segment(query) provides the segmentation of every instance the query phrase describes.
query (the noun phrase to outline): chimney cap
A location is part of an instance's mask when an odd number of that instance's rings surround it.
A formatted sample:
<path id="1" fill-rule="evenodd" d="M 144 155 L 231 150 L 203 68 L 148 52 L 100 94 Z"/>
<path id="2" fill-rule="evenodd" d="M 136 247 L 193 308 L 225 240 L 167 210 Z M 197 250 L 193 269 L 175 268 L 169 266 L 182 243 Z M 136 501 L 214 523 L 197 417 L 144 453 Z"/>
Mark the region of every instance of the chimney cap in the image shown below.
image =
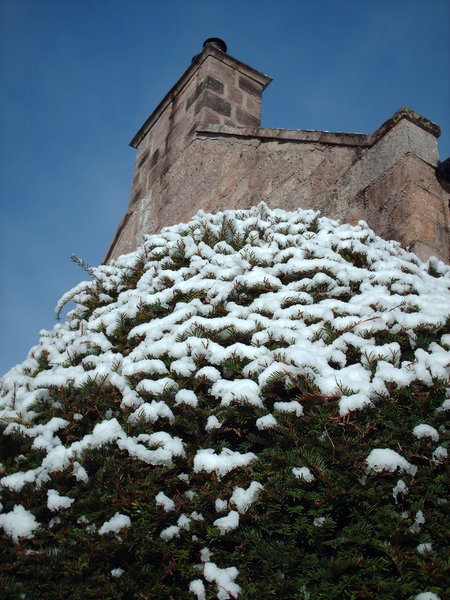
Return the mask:
<path id="1" fill-rule="evenodd" d="M 203 48 L 210 45 L 216 48 L 225 53 L 227 52 L 227 46 L 225 42 L 221 39 L 216 37 L 213 37 L 206 39 L 203 44 Z"/>

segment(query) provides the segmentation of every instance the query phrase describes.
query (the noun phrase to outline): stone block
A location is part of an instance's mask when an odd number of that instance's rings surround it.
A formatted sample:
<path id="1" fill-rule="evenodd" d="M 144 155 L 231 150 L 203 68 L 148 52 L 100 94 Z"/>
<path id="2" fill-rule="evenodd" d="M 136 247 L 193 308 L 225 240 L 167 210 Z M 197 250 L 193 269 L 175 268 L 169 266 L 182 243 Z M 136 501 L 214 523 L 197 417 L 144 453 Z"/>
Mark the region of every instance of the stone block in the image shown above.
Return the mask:
<path id="1" fill-rule="evenodd" d="M 203 124 L 221 124 L 222 120 L 221 115 L 216 112 L 207 106 L 203 106 L 199 114 L 199 122 Z"/>
<path id="2" fill-rule="evenodd" d="M 246 127 L 259 127 L 260 123 L 260 119 L 257 117 L 245 111 L 239 106 L 235 108 L 236 120 L 238 123 Z"/>
<path id="3" fill-rule="evenodd" d="M 204 62 L 200 67 L 199 72 L 199 76 L 201 79 L 208 75 L 209 75 L 217 79 L 223 83 L 236 88 L 236 70 L 230 66 L 223 63 L 212 56 L 208 56 Z"/>
<path id="4" fill-rule="evenodd" d="M 147 148 L 142 154 L 139 159 L 137 163 L 137 169 L 139 169 L 144 163 L 147 159 L 149 155 L 149 149 Z"/>
<path id="5" fill-rule="evenodd" d="M 251 80 L 247 77 L 240 75 L 238 84 L 240 89 L 244 90 L 248 94 L 257 97 L 261 97 L 262 93 L 262 87 Z"/>
<path id="6" fill-rule="evenodd" d="M 195 107 L 195 114 L 198 114 L 202 108 L 205 106 L 211 109 L 215 112 L 227 116 L 231 116 L 231 105 L 228 101 L 212 92 L 208 90 L 203 92 L 197 101 Z"/>
<path id="7" fill-rule="evenodd" d="M 204 80 L 199 83 L 192 94 L 188 98 L 186 102 L 186 110 L 188 110 L 191 106 L 197 99 L 203 91 L 208 89 L 220 95 L 222 95 L 224 91 L 224 87 L 223 83 L 209 75 L 204 78 Z"/>
<path id="8" fill-rule="evenodd" d="M 246 94 L 245 97 L 245 107 L 248 112 L 255 115 L 260 119 L 261 113 L 262 102 L 260 98 Z"/>
<path id="9" fill-rule="evenodd" d="M 244 96 L 243 92 L 239 90 L 236 87 L 229 85 L 226 86 L 225 94 L 226 98 L 233 102 L 234 103 L 242 106 L 244 102 Z"/>
<path id="10" fill-rule="evenodd" d="M 421 215 L 431 223 L 438 224 L 436 223 L 445 222 L 445 218 L 444 205 L 442 199 L 437 197 L 416 185 L 411 185 L 406 187 L 403 202 L 398 204 L 394 209 L 392 213 L 392 220 L 396 222 L 401 222 L 410 215 L 414 214 Z"/>
<path id="11" fill-rule="evenodd" d="M 397 227 L 398 234 L 396 239 L 402 243 L 406 247 L 417 241 L 423 242 L 432 248 L 435 237 L 435 225 L 422 215 L 414 214 L 404 219 Z"/>

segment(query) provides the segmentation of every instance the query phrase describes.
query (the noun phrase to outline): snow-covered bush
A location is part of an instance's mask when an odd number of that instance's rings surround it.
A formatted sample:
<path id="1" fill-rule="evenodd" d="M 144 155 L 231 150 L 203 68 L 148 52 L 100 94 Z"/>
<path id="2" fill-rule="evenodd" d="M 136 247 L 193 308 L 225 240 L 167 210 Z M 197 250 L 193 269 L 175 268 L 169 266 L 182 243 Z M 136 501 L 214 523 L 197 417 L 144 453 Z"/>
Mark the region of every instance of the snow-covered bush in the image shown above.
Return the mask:
<path id="1" fill-rule="evenodd" d="M 438 597 L 444 593 L 448 538 L 446 465 L 448 440 L 446 425 L 449 357 L 450 269 L 433 258 L 425 264 L 396 244 L 379 239 L 363 222 L 351 228 L 308 211 L 284 212 L 261 205 L 250 210 L 197 215 L 189 223 L 170 227 L 151 237 L 136 252 L 89 271 L 93 277 L 64 296 L 56 310 L 72 299 L 76 306 L 52 331 L 45 331 L 22 365 L 15 367 L 0 380 L 0 540 L 2 555 L 0 586 L 10 598 L 309 598 L 313 599 Z"/>

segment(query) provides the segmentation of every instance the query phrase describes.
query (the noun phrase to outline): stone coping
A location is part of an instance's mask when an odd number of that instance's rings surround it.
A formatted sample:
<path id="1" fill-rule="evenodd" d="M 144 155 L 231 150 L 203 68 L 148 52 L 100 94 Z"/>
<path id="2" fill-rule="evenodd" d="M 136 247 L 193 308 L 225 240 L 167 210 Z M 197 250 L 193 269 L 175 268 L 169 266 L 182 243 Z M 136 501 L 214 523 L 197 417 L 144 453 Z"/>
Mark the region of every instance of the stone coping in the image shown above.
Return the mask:
<path id="1" fill-rule="evenodd" d="M 220 61 L 243 73 L 263 86 L 264 90 L 270 83 L 273 79 L 246 64 L 210 45 L 207 45 L 202 52 L 194 57 L 191 64 L 175 84 L 164 97 L 135 135 L 129 144 L 132 147 L 137 148 L 142 140 L 170 103 L 181 93 L 200 66 L 209 56 L 213 56 Z"/>
<path id="2" fill-rule="evenodd" d="M 437 138 L 440 134 L 440 127 L 407 107 L 402 107 L 373 133 L 369 134 L 321 131 L 315 130 L 297 130 L 266 128 L 241 128 L 224 125 L 210 125 L 197 130 L 197 136 L 212 137 L 216 136 L 227 137 L 253 138 L 262 141 L 272 141 L 306 143 L 316 143 L 328 145 L 337 145 L 371 147 L 377 142 L 401 120 L 406 119 L 423 129 Z"/>
<path id="3" fill-rule="evenodd" d="M 368 136 L 370 140 L 370 145 L 372 145 L 382 137 L 402 119 L 406 119 L 423 129 L 437 138 L 441 135 L 441 131 L 439 126 L 406 106 L 403 106 L 395 112 L 393 116 L 383 123 L 375 132 Z"/>

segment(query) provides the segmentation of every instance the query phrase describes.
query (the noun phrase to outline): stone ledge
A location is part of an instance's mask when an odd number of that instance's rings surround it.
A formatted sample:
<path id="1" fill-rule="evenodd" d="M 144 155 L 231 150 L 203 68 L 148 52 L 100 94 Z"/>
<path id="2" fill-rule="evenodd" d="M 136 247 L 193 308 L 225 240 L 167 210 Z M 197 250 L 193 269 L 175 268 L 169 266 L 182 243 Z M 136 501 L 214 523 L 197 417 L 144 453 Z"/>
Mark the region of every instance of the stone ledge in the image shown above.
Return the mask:
<path id="1" fill-rule="evenodd" d="M 197 129 L 197 136 L 202 137 L 212 137 L 217 136 L 247 138 L 255 138 L 261 141 L 283 141 L 296 143 L 317 143 L 329 145 L 338 145 L 370 147 L 375 144 L 403 119 L 407 120 L 429 133 L 436 138 L 440 136 L 440 127 L 407 107 L 402 107 L 372 134 L 321 131 L 319 130 L 297 130 L 268 128 L 236 127 L 221 125 L 210 125 Z"/>
<path id="2" fill-rule="evenodd" d="M 240 128 L 223 125 L 208 125 L 197 129 L 197 136 L 210 138 L 215 137 L 226 137 L 255 138 L 263 142 L 270 141 L 279 141 L 303 143 L 320 143 L 332 145 L 367 146 L 367 136 L 363 134 L 359 134 L 306 130 L 296 130 L 244 127 Z"/>
<path id="3" fill-rule="evenodd" d="M 373 145 L 391 129 L 402 119 L 406 119 L 431 134 L 437 138 L 440 136 L 441 131 L 439 126 L 412 110 L 405 106 L 403 106 L 398 110 L 373 133 L 368 136 L 369 141 L 369 145 Z"/>

